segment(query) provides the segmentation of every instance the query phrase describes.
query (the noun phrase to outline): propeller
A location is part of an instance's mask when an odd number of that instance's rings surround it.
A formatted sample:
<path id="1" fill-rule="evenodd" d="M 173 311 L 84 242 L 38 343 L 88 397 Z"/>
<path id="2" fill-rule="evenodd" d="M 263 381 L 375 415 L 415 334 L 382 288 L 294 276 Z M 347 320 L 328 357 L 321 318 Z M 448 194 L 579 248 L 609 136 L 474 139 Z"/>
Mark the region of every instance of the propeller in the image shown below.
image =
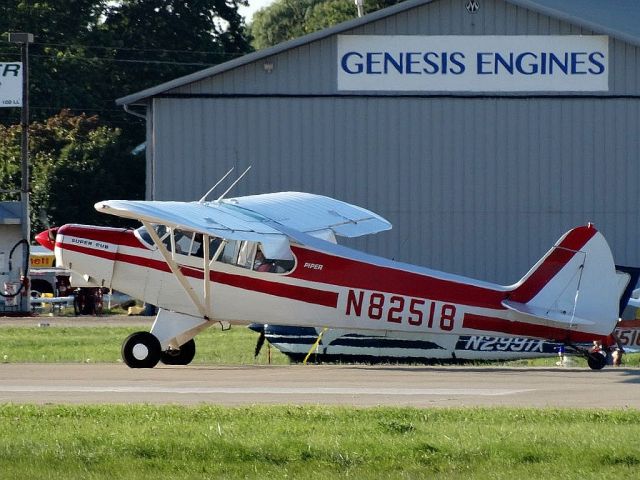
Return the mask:
<path id="1" fill-rule="evenodd" d="M 254 356 L 255 359 L 259 356 L 261 349 L 264 344 L 266 336 L 264 330 L 260 332 L 255 349 Z"/>
<path id="2" fill-rule="evenodd" d="M 264 344 L 266 338 L 265 331 L 266 325 L 254 323 L 249 325 L 249 328 L 254 331 L 259 332 L 259 336 L 255 347 L 254 354 L 254 358 L 258 357 Z"/>

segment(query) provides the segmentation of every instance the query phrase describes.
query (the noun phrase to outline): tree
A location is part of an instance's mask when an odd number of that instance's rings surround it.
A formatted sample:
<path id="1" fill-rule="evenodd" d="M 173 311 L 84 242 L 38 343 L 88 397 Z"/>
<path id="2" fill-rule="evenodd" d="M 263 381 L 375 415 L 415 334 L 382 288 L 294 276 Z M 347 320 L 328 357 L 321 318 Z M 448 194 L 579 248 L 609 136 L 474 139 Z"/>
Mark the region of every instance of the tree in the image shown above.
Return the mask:
<path id="1" fill-rule="evenodd" d="M 48 0 L 37 2 L 23 0 L 0 16 L 0 32 L 29 31 L 35 35 L 35 43 L 30 46 L 31 116 L 41 121 L 67 107 L 77 112 L 97 113 L 104 121 L 120 125 L 137 122 L 114 104 L 116 98 L 224 61 L 251 50 L 242 17 L 238 14 L 237 6 L 246 4 L 248 0 L 202 0 L 191 2 L 180 0 Z M 15 109 L 0 109 L 0 122 L 6 124 L 19 122 L 19 111 Z M 19 58 L 19 47 L 4 43 L 0 51 L 16 62 Z"/>
<path id="2" fill-rule="evenodd" d="M 32 170 L 31 185 L 32 189 L 31 210 L 32 234 L 50 226 L 73 222 L 77 223 L 122 224 L 117 218 L 99 214 L 92 206 L 99 200 L 124 198 L 131 199 L 142 199 L 144 190 L 144 158 L 134 156 L 131 152 L 133 145 L 121 141 L 122 130 L 101 124 L 98 116 L 73 115 L 67 109 L 43 122 L 33 122 L 30 127 L 30 142 Z M 18 190 L 20 182 L 20 130 L 18 126 L 0 126 L 0 183 Z"/>
<path id="3" fill-rule="evenodd" d="M 253 39 L 253 46 L 257 49 L 263 49 L 306 34 L 326 28 L 357 17 L 357 10 L 355 4 L 352 0 L 277 0 L 269 6 L 259 10 L 255 13 L 249 30 Z M 370 13 L 397 3 L 403 0 L 365 0 L 365 13 Z"/>
<path id="4" fill-rule="evenodd" d="M 89 44 L 90 28 L 98 22 L 103 10 L 104 0 L 53 0 L 38 2 L 24 0 L 15 2 L 13 8 L 5 8 L 0 16 L 0 33 L 15 31 L 35 33 L 35 43 L 30 46 L 30 111 L 32 118 L 43 119 L 57 112 L 64 106 L 92 106 L 78 102 L 88 82 L 78 81 L 86 75 L 93 77 L 91 70 L 87 71 L 88 64 L 79 60 L 83 53 L 76 47 L 71 47 L 66 44 L 82 45 Z M 6 43 L 2 37 L 0 48 L 4 61 L 20 61 L 20 47 Z M 5 124 L 20 123 L 20 109 L 4 108 L 0 110 L 0 122 Z"/>
<path id="5" fill-rule="evenodd" d="M 111 101 L 120 96 L 146 88 L 240 56 L 251 50 L 242 18 L 237 11 L 238 4 L 246 4 L 246 0 L 203 0 L 192 2 L 181 0 L 126 0 L 107 8 L 104 19 L 95 33 L 95 39 L 99 44 L 112 46 L 106 53 L 117 67 L 104 70 L 106 87 Z"/>
<path id="6" fill-rule="evenodd" d="M 357 16 L 354 2 L 339 0 L 326 0 L 314 6 L 307 18 L 304 26 L 305 34 L 320 30 L 354 18 Z"/>
<path id="7" fill-rule="evenodd" d="M 268 7 L 258 10 L 254 15 L 250 30 L 253 40 L 253 46 L 257 49 L 265 48 L 306 34 L 305 26 L 307 18 L 315 6 L 324 0 L 277 0 Z"/>
<path id="8" fill-rule="evenodd" d="M 144 140 L 144 121 L 126 113 L 114 104 L 117 98 L 233 58 L 251 51 L 243 19 L 238 13 L 238 5 L 246 5 L 248 0 L 201 0 L 190 2 L 183 0 L 48 0 L 38 1 L 18 0 L 12 8 L 4 10 L 0 16 L 0 32 L 25 31 L 35 34 L 35 43 L 30 46 L 30 115 L 34 122 L 31 126 L 32 202 L 32 223 L 34 231 L 48 223 L 85 222 L 109 223 L 113 220 L 92 210 L 95 201 L 107 198 L 142 198 L 144 190 L 144 158 L 133 158 L 130 153 L 133 147 Z M 19 153 L 19 109 L 2 108 L 0 112 L 0 179 L 3 190 L 18 189 L 20 184 Z M 19 61 L 19 47 L 0 41 L 3 60 Z"/>

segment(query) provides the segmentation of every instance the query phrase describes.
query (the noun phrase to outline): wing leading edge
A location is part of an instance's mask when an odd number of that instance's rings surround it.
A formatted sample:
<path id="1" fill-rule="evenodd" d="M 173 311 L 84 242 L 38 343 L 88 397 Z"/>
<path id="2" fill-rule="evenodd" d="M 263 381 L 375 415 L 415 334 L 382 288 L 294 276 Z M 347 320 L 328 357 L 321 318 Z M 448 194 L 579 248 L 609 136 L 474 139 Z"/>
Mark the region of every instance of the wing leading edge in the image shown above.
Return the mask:
<path id="1" fill-rule="evenodd" d="M 150 222 L 216 236 L 231 240 L 245 240 L 261 242 L 268 258 L 292 258 L 287 234 L 280 230 L 279 226 L 296 230 L 322 238 L 330 238 L 335 235 L 347 237 L 355 237 L 391 229 L 391 224 L 380 216 L 366 209 L 324 196 L 298 192 L 281 192 L 225 199 L 213 202 L 133 201 L 119 200 L 102 201 L 95 204 L 96 210 L 116 216 Z"/>

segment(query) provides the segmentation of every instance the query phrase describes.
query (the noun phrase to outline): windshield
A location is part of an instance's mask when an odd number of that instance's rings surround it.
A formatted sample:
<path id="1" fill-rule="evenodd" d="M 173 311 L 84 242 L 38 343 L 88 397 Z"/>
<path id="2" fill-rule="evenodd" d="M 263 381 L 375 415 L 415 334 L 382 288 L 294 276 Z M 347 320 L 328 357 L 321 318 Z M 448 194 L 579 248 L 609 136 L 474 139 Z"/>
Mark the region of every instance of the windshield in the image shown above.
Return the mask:
<path id="1" fill-rule="evenodd" d="M 134 235 L 149 248 L 153 248 L 154 247 L 154 243 L 151 237 L 146 228 L 146 227 L 142 226 L 134 231 Z"/>
<path id="2" fill-rule="evenodd" d="M 220 262 L 261 272 L 276 273 L 286 273 L 292 270 L 295 264 L 294 260 L 275 260 L 265 258 L 263 253 L 257 242 L 236 240 L 229 240 L 224 242 L 220 237 L 209 236 L 209 260 L 216 258 Z M 173 229 L 173 243 L 172 239 L 172 230 L 163 225 L 154 225 L 153 228 L 168 251 L 178 255 L 203 258 L 204 254 L 203 235 L 199 233 L 178 229 Z M 143 226 L 134 231 L 135 236 L 150 248 L 156 247 L 147 229 Z"/>

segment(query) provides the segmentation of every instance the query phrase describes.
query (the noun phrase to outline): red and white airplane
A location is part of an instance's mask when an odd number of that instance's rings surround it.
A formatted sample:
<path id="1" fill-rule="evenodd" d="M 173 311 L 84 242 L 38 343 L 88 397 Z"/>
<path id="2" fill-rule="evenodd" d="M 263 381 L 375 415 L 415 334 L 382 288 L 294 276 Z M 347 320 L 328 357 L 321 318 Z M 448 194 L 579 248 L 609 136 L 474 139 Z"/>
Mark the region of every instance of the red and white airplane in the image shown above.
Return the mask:
<path id="1" fill-rule="evenodd" d="M 391 229 L 391 224 L 371 211 L 334 199 L 309 193 L 285 192 L 197 202 L 128 201 L 114 200 L 96 203 L 97 211 L 141 221 L 143 226 L 136 230 L 70 224 L 39 234 L 37 240 L 55 251 L 58 263 L 93 285 L 111 288 L 161 307 L 150 332 L 135 332 L 122 343 L 123 361 L 132 368 L 150 368 L 159 363 L 187 365 L 195 356 L 195 335 L 218 322 L 224 325 L 255 323 L 440 334 L 536 337 L 572 345 L 595 341 L 612 344 L 611 335 L 618 319 L 618 301 L 630 277 L 615 270 L 611 251 L 604 237 L 590 224 L 568 231 L 520 281 L 510 286 L 502 286 L 385 259 L 338 245 L 335 236 L 355 237 Z M 591 363 L 604 366 L 602 355 L 592 355 Z"/>

